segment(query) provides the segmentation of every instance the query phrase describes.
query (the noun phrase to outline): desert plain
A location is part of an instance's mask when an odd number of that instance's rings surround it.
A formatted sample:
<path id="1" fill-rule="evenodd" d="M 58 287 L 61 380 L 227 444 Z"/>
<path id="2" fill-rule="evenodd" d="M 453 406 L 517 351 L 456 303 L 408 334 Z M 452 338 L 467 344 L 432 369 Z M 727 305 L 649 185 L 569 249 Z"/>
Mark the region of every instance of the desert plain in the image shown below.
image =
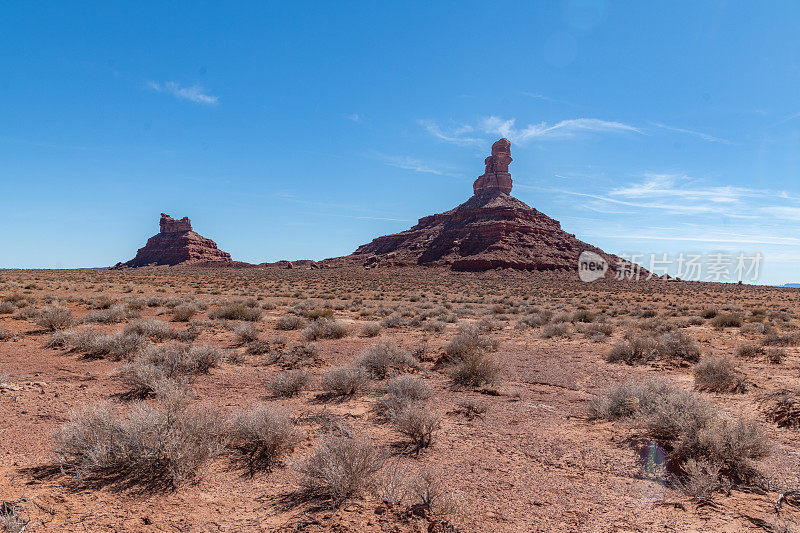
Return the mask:
<path id="1" fill-rule="evenodd" d="M 791 531 L 798 527 L 800 391 L 800 293 L 796 289 L 716 283 L 605 280 L 582 284 L 574 272 L 459 272 L 433 267 L 303 269 L 154 267 L 131 270 L 0 270 L 0 518 L 6 531 Z"/>

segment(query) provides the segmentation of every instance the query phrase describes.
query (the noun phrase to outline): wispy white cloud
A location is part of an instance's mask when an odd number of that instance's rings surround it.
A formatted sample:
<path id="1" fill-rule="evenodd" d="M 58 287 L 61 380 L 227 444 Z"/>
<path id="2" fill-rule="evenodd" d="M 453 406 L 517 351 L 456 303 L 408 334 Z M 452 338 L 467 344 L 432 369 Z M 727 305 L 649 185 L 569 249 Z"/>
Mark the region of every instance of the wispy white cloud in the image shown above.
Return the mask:
<path id="1" fill-rule="evenodd" d="M 353 114 L 346 115 L 347 119 L 353 122 L 361 122 L 362 118 L 359 114 L 355 113 Z"/>
<path id="2" fill-rule="evenodd" d="M 481 121 L 477 127 L 461 124 L 446 130 L 433 120 L 424 120 L 418 121 L 430 134 L 439 139 L 444 141 L 462 145 L 485 143 L 486 139 L 477 137 L 475 132 L 481 132 L 487 136 L 502 136 L 517 144 L 521 144 L 532 139 L 545 140 L 567 139 L 572 138 L 581 133 L 602 132 L 608 132 L 619 133 L 623 132 L 644 134 L 639 128 L 619 122 L 588 118 L 571 119 L 551 124 L 545 122 L 529 125 L 521 129 L 517 128 L 515 119 L 503 119 L 496 116 L 489 116 Z"/>
<path id="3" fill-rule="evenodd" d="M 179 99 L 188 100 L 192 102 L 204 105 L 216 105 L 220 99 L 216 96 L 212 95 L 206 93 L 204 88 L 198 85 L 187 87 L 181 87 L 178 83 L 171 81 L 161 83 L 151 81 L 146 84 L 151 90 L 171 95 Z"/>
<path id="4" fill-rule="evenodd" d="M 709 142 L 733 145 L 734 143 L 728 140 L 714 136 L 705 133 L 687 129 L 675 127 L 656 122 L 650 122 L 650 124 L 659 128 L 670 131 L 689 135 L 697 137 Z"/>
<path id="5" fill-rule="evenodd" d="M 554 124 L 544 122 L 529 125 L 522 129 L 516 129 L 515 124 L 515 119 L 504 119 L 494 116 L 490 116 L 482 121 L 481 125 L 483 130 L 488 133 L 500 135 L 516 143 L 521 143 L 533 139 L 563 139 L 575 137 L 578 133 L 587 132 L 631 132 L 639 134 L 644 133 L 639 129 L 630 125 L 618 122 L 589 118 L 582 118 L 565 120 Z"/>
<path id="6" fill-rule="evenodd" d="M 754 213 L 744 210 L 732 209 L 728 206 L 723 206 L 705 203 L 694 203 L 683 201 L 667 201 L 663 200 L 645 201 L 637 201 L 625 199 L 614 198 L 607 194 L 596 194 L 586 193 L 564 189 L 552 188 L 553 192 L 582 197 L 604 203 L 630 207 L 639 209 L 663 211 L 672 214 L 695 215 L 723 215 L 731 218 L 742 219 L 750 219 L 759 218 Z"/>
<path id="7" fill-rule="evenodd" d="M 482 139 L 468 136 L 466 134 L 471 133 L 475 130 L 472 126 L 464 124 L 458 124 L 452 127 L 444 128 L 436 122 L 432 120 L 417 120 L 418 124 L 424 127 L 428 133 L 441 140 L 461 145 L 468 145 L 482 142 Z"/>
<path id="8" fill-rule="evenodd" d="M 746 198 L 762 196 L 763 192 L 741 187 L 723 186 L 698 186 L 693 179 L 683 174 L 645 173 L 645 178 L 642 182 L 632 183 L 613 189 L 608 193 L 612 196 L 627 198 L 679 198 L 683 200 L 709 202 L 717 204 L 731 204 L 740 203 Z"/>
<path id="9" fill-rule="evenodd" d="M 406 156 L 397 156 L 378 153 L 374 153 L 371 157 L 378 160 L 387 165 L 394 167 L 421 173 L 425 173 L 444 176 L 458 177 L 458 175 L 433 166 L 430 164 L 417 159 Z"/>
<path id="10" fill-rule="evenodd" d="M 763 211 L 768 214 L 785 220 L 800 221 L 800 206 L 797 207 L 793 206 L 769 206 L 763 208 Z"/>
<path id="11" fill-rule="evenodd" d="M 554 103 L 558 103 L 572 105 L 568 102 L 559 99 L 548 97 L 548 96 L 532 92 L 522 91 L 521 94 L 527 96 L 531 98 L 545 101 Z"/>

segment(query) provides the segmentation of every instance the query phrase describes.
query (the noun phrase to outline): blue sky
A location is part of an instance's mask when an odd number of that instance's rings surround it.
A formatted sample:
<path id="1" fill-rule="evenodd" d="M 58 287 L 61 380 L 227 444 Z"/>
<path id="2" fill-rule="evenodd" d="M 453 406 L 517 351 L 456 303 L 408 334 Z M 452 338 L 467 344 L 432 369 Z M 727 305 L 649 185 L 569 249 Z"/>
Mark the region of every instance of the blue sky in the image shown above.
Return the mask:
<path id="1" fill-rule="evenodd" d="M 0 26 L 0 189 L 2 193 L 0 267 L 72 267 L 109 265 L 129 259 L 157 229 L 159 212 L 191 217 L 195 229 L 240 260 L 254 262 L 344 255 L 377 236 L 406 229 L 422 216 L 449 209 L 467 199 L 492 142 L 503 135 L 512 141 L 514 196 L 558 220 L 580 238 L 614 253 L 760 252 L 765 256 L 761 282 L 800 282 L 800 92 L 800 4 L 793 2 L 609 2 L 583 0 L 559 3 L 535 2 L 14 2 L 4 3 Z"/>

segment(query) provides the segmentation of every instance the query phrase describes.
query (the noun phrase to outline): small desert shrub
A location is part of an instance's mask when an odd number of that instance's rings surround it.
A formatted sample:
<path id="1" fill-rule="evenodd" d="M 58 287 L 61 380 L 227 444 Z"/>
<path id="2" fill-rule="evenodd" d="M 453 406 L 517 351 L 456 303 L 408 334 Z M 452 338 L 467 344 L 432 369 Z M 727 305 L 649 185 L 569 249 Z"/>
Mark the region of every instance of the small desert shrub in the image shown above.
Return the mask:
<path id="1" fill-rule="evenodd" d="M 672 321 L 656 317 L 654 318 L 648 318 L 639 322 L 636 326 L 643 332 L 646 334 L 653 335 L 665 333 L 674 331 L 678 329 L 676 324 Z M 628 335 L 630 335 L 629 331 Z"/>
<path id="2" fill-rule="evenodd" d="M 751 323 L 744 323 L 740 329 L 740 333 L 744 335 L 747 334 L 763 335 L 770 329 L 770 325 L 763 323 Z"/>
<path id="3" fill-rule="evenodd" d="M 30 522 L 23 515 L 22 510 L 19 505 L 12 502 L 0 501 L 0 532 L 5 533 L 23 533 L 27 528 Z"/>
<path id="4" fill-rule="evenodd" d="M 661 359 L 666 360 L 680 360 L 694 362 L 698 360 L 700 355 L 700 348 L 690 336 L 679 330 L 660 333 L 629 334 L 627 339 L 622 341 L 614 347 L 606 354 L 605 359 L 610 362 L 624 362 L 628 364 L 641 364 Z"/>
<path id="5" fill-rule="evenodd" d="M 721 466 L 706 460 L 697 460 L 689 458 L 683 466 L 683 476 L 675 478 L 675 484 L 678 489 L 692 498 L 703 501 L 708 500 L 713 493 L 723 488 L 728 483 L 723 483 L 720 478 L 720 474 Z"/>
<path id="6" fill-rule="evenodd" d="M 329 499 L 333 507 L 338 507 L 347 500 L 361 495 L 374 486 L 376 475 L 382 464 L 382 457 L 369 442 L 348 436 L 327 436 L 314 449 L 310 457 L 297 468 L 303 477 L 302 483 L 307 493 Z"/>
<path id="7" fill-rule="evenodd" d="M 385 328 L 398 328 L 403 326 L 403 316 L 400 312 L 395 312 L 388 316 L 384 318 L 380 321 L 380 325 Z"/>
<path id="8" fill-rule="evenodd" d="M 545 339 L 549 339 L 555 337 L 563 337 L 568 336 L 570 330 L 569 325 L 565 322 L 557 322 L 552 324 L 546 325 L 541 329 L 540 333 L 540 337 Z"/>
<path id="9" fill-rule="evenodd" d="M 229 359 L 228 354 L 222 349 L 209 345 L 202 345 L 200 346 L 191 346 L 188 351 L 187 360 L 185 367 L 190 373 L 201 374 L 207 373 L 213 368 L 217 367 L 222 360 Z"/>
<path id="10" fill-rule="evenodd" d="M 5 328 L 0 327 L 0 341 L 3 341 L 11 339 L 16 338 L 16 335 Z"/>
<path id="11" fill-rule="evenodd" d="M 442 481 L 444 477 L 441 472 L 430 469 L 425 469 L 419 472 L 413 472 L 407 467 L 396 462 L 392 462 L 384 465 L 378 474 L 377 481 L 377 494 L 382 500 L 397 506 L 408 508 L 432 518 L 435 522 L 447 524 L 450 520 L 462 517 L 466 514 L 466 502 L 461 492 L 446 489 Z"/>
<path id="12" fill-rule="evenodd" d="M 252 323 L 238 324 L 234 329 L 235 340 L 238 344 L 243 345 L 257 340 L 259 336 L 258 330 Z"/>
<path id="13" fill-rule="evenodd" d="M 766 351 L 766 358 L 769 363 L 774 364 L 778 364 L 782 363 L 786 356 L 786 351 L 782 348 L 771 348 Z"/>
<path id="14" fill-rule="evenodd" d="M 135 403 L 126 413 L 110 403 L 102 403 L 74 411 L 55 436 L 55 453 L 64 472 L 87 484 L 111 484 L 126 488 L 137 488 L 145 490 L 171 490 L 182 484 L 200 478 L 204 468 L 221 450 L 218 439 L 219 423 L 215 416 L 190 409 L 184 399 L 170 398 L 158 405 Z"/>
<path id="15" fill-rule="evenodd" d="M 87 302 L 89 307 L 93 309 L 108 309 L 112 307 L 116 302 L 116 300 L 104 295 L 88 302 Z"/>
<path id="16" fill-rule="evenodd" d="M 699 316 L 691 316 L 686 319 L 686 326 L 695 326 L 702 325 L 704 322 L 703 318 Z"/>
<path id="17" fill-rule="evenodd" d="M 741 327 L 743 323 L 743 319 L 741 315 L 736 314 L 732 313 L 723 313 L 715 316 L 711 321 L 712 326 L 719 329 L 733 327 Z"/>
<path id="18" fill-rule="evenodd" d="M 124 301 L 124 305 L 130 309 L 136 311 L 143 310 L 146 306 L 147 302 L 144 300 L 139 298 L 135 298 L 131 297 L 133 298 L 128 298 Z"/>
<path id="19" fill-rule="evenodd" d="M 485 317 L 479 321 L 478 320 L 477 326 L 480 331 L 488 333 L 489 332 L 502 330 L 504 327 L 503 323 L 490 317 Z"/>
<path id="20" fill-rule="evenodd" d="M 426 401 L 434 394 L 425 381 L 419 378 L 408 375 L 400 375 L 389 381 L 387 387 L 385 395 L 376 402 L 375 409 L 379 416 L 389 419 L 393 419 L 408 406 Z"/>
<path id="21" fill-rule="evenodd" d="M 796 333 L 789 333 L 783 334 L 775 333 L 771 333 L 765 336 L 762 340 L 762 344 L 766 346 L 794 346 L 800 344 L 800 334 Z"/>
<path id="22" fill-rule="evenodd" d="M 302 366 L 318 366 L 321 362 L 319 355 L 319 351 L 315 343 L 303 344 L 293 346 L 289 351 L 281 349 L 275 350 L 270 354 L 274 363 L 284 368 L 296 368 Z"/>
<path id="23" fill-rule="evenodd" d="M 565 312 L 561 312 L 552 316 L 551 321 L 553 323 L 562 323 L 571 322 L 571 315 Z"/>
<path id="24" fill-rule="evenodd" d="M 389 340 L 383 340 L 363 351 L 357 361 L 356 365 L 361 368 L 371 377 L 377 379 L 385 379 L 391 371 L 400 371 L 406 368 L 417 368 L 419 363 L 416 358 L 409 352 L 397 346 Z"/>
<path id="25" fill-rule="evenodd" d="M 469 398 L 458 402 L 458 409 L 455 411 L 462 413 L 467 419 L 472 420 L 476 418 L 483 418 L 488 410 L 488 404 Z"/>
<path id="26" fill-rule="evenodd" d="M 92 328 L 83 328 L 55 332 L 48 343 L 48 347 L 70 347 L 90 357 L 106 357 L 116 360 L 126 360 L 131 359 L 148 345 L 147 340 L 144 336 L 136 333 L 122 332 L 107 334 Z"/>
<path id="27" fill-rule="evenodd" d="M 652 379 L 642 382 L 624 382 L 613 385 L 604 395 L 593 398 L 589 404 L 589 419 L 607 419 L 612 420 L 629 417 L 643 413 L 653 413 L 657 408 L 658 404 L 678 396 L 691 395 L 690 393 L 676 389 L 665 379 Z"/>
<path id="28" fill-rule="evenodd" d="M 746 389 L 746 381 L 744 376 L 736 369 L 734 364 L 729 359 L 713 357 L 705 357 L 694 368 L 695 383 L 696 389 L 715 392 L 730 392 L 743 393 Z"/>
<path id="29" fill-rule="evenodd" d="M 15 303 L 10 302 L 2 301 L 4 302 L 0 302 L 0 314 L 12 314 L 16 309 L 16 305 L 13 304 Z"/>
<path id="30" fill-rule="evenodd" d="M 306 326 L 306 321 L 302 318 L 298 316 L 294 315 L 287 315 L 277 318 L 274 325 L 275 329 L 284 331 L 293 330 L 297 330 L 301 329 Z"/>
<path id="31" fill-rule="evenodd" d="M 473 324 L 469 324 L 461 327 L 458 334 L 451 339 L 444 349 L 445 355 L 445 359 L 450 362 L 457 362 L 469 356 L 477 354 L 482 354 L 487 351 L 492 351 L 497 349 L 497 341 L 487 336 L 481 334 L 479 328 Z"/>
<path id="32" fill-rule="evenodd" d="M 208 312 L 208 318 L 215 319 L 239 320 L 244 321 L 255 322 L 260 320 L 262 314 L 262 310 L 258 308 L 248 306 L 243 303 L 232 303 L 223 305 Z"/>
<path id="33" fill-rule="evenodd" d="M 349 331 L 345 325 L 335 320 L 321 319 L 313 322 L 303 330 L 303 337 L 305 340 L 312 341 L 323 339 L 339 339 L 348 335 Z"/>
<path id="34" fill-rule="evenodd" d="M 580 324 L 580 322 L 577 326 L 578 331 L 586 337 L 595 340 L 601 340 L 605 339 L 613 334 L 614 328 L 610 323 L 602 323 Z"/>
<path id="35" fill-rule="evenodd" d="M 472 387 L 493 383 L 497 380 L 499 373 L 499 367 L 495 361 L 485 354 L 479 353 L 464 356 L 451 370 L 450 375 L 453 381 L 458 385 Z"/>
<path id="36" fill-rule="evenodd" d="M 269 353 L 272 351 L 272 345 L 270 342 L 263 340 L 256 340 L 249 343 L 246 348 L 246 353 L 252 355 L 261 355 Z"/>
<path id="37" fill-rule="evenodd" d="M 73 320 L 71 312 L 64 308 L 50 306 L 41 311 L 35 319 L 36 324 L 48 331 L 59 331 L 67 328 L 72 324 Z"/>
<path id="38" fill-rule="evenodd" d="M 128 360 L 133 358 L 138 353 L 147 347 L 148 343 L 146 338 L 137 334 L 127 334 L 122 332 L 111 334 L 102 334 L 92 339 L 90 343 L 84 351 L 88 355 L 94 357 L 107 357 L 114 360 Z"/>
<path id="39" fill-rule="evenodd" d="M 642 383 L 625 383 L 613 386 L 605 396 L 596 398 L 590 402 L 589 412 L 590 418 L 629 418 L 640 426 L 645 436 L 658 442 L 668 454 L 668 467 L 681 481 L 686 479 L 689 460 L 708 463 L 719 467 L 719 478 L 736 483 L 752 479 L 755 472 L 752 461 L 766 456 L 769 452 L 769 443 L 757 423 L 740 419 L 733 419 L 723 412 L 719 411 L 695 393 L 675 388 L 665 381 L 652 380 Z"/>
<path id="40" fill-rule="evenodd" d="M 129 363 L 124 364 L 116 371 L 115 376 L 128 386 L 129 390 L 127 396 L 135 398 L 143 398 L 157 393 L 160 388 L 184 387 L 190 375 L 208 373 L 210 369 L 216 367 L 225 357 L 225 351 L 212 346 L 189 346 L 175 342 L 159 346 L 151 346 Z"/>
<path id="41" fill-rule="evenodd" d="M 187 322 L 199 311 L 194 305 L 188 304 L 177 305 L 173 310 L 173 321 L 178 322 Z"/>
<path id="42" fill-rule="evenodd" d="M 441 422 L 441 416 L 426 406 L 413 405 L 407 407 L 401 411 L 393 418 L 393 422 L 397 430 L 409 439 L 411 444 L 416 451 L 428 447 L 432 444 L 435 432 L 439 429 Z"/>
<path id="43" fill-rule="evenodd" d="M 331 318 L 334 314 L 334 310 L 330 308 L 326 307 L 320 308 L 313 308 L 305 310 L 301 310 L 300 313 L 311 321 L 323 318 Z"/>
<path id="44" fill-rule="evenodd" d="M 524 316 L 519 319 L 516 327 L 519 329 L 524 329 L 530 327 L 538 327 L 543 326 L 549 322 L 552 317 L 553 313 L 549 311 L 538 311 Z"/>
<path id="45" fill-rule="evenodd" d="M 753 358 L 759 355 L 763 355 L 765 352 L 764 348 L 757 345 L 751 344 L 745 344 L 737 347 L 736 350 L 736 356 L 744 358 Z"/>
<path id="46" fill-rule="evenodd" d="M 229 438 L 229 446 L 237 452 L 241 461 L 245 463 L 251 474 L 258 470 L 264 470 L 269 471 L 285 457 L 292 453 L 299 441 L 300 436 L 288 414 L 283 410 L 264 404 L 258 404 L 249 410 L 236 413 L 230 423 Z"/>
<path id="47" fill-rule="evenodd" d="M 372 338 L 376 337 L 380 335 L 383 328 L 379 323 L 375 322 L 371 322 L 364 325 L 361 330 L 361 335 L 365 337 Z"/>
<path id="48" fill-rule="evenodd" d="M 330 394 L 341 397 L 352 396 L 364 388 L 368 381 L 368 376 L 363 369 L 355 367 L 340 367 L 328 371 L 323 374 L 321 380 L 321 384 L 324 391 Z"/>
<path id="49" fill-rule="evenodd" d="M 81 323 L 96 323 L 109 324 L 122 322 L 139 314 L 135 311 L 130 309 L 123 305 L 119 304 L 113 306 L 109 309 L 93 311 L 84 316 L 81 320 Z"/>
<path id="50" fill-rule="evenodd" d="M 715 318 L 718 314 L 719 310 L 715 308 L 706 308 L 701 311 L 700 316 L 705 319 L 711 319 Z"/>
<path id="51" fill-rule="evenodd" d="M 785 390 L 781 390 L 767 396 L 762 402 L 767 405 L 765 411 L 768 419 L 776 423 L 780 427 L 791 428 L 795 429 L 800 427 L 800 395 L 797 391 Z"/>
<path id="52" fill-rule="evenodd" d="M 272 394 L 277 397 L 292 397 L 298 394 L 308 383 L 310 379 L 310 374 L 304 370 L 293 370 L 278 373 L 269 384 L 269 388 Z"/>
<path id="53" fill-rule="evenodd" d="M 155 341 L 161 341 L 174 338 L 176 334 L 169 324 L 163 321 L 156 319 L 150 318 L 136 320 L 126 324 L 123 330 L 126 333 L 133 333 L 138 334 Z"/>
<path id="54" fill-rule="evenodd" d="M 113 376 L 121 381 L 127 386 L 128 390 L 123 396 L 132 399 L 143 399 L 153 395 L 157 395 L 161 392 L 183 389 L 187 388 L 187 382 L 177 369 L 154 364 L 142 358 L 138 358 L 132 362 L 124 364 L 116 370 Z"/>
<path id="55" fill-rule="evenodd" d="M 422 328 L 425 332 L 434 333 L 440 333 L 446 330 L 446 323 L 440 320 L 432 320 L 424 323 L 423 328 Z"/>
<path id="56" fill-rule="evenodd" d="M 572 322 L 590 323 L 595 321 L 597 319 L 597 315 L 587 310 L 583 309 L 584 310 L 578 310 L 574 312 L 571 318 Z"/>

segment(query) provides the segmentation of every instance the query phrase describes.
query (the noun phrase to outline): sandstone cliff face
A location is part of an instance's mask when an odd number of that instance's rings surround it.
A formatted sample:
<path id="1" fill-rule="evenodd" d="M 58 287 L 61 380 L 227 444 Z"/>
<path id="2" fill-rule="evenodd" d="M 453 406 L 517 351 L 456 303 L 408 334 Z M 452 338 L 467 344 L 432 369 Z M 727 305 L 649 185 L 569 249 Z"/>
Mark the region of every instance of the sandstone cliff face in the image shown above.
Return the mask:
<path id="1" fill-rule="evenodd" d="M 144 247 L 139 249 L 135 258 L 118 266 L 131 268 L 152 265 L 170 265 L 208 263 L 230 264 L 232 262 L 229 254 L 218 249 L 215 242 L 194 232 L 188 217 L 177 220 L 162 212 L 160 222 L 160 232 L 149 239 Z"/>
<path id="2" fill-rule="evenodd" d="M 561 229 L 560 223 L 511 196 L 512 180 L 507 168 L 510 161 L 510 143 L 504 138 L 492 145 L 492 155 L 486 159 L 486 171 L 474 183 L 474 196 L 453 210 L 421 218 L 417 225 L 401 233 L 380 237 L 358 248 L 352 257 L 360 259 L 366 266 L 411 264 L 448 266 L 455 270 L 482 271 L 497 268 L 510 268 L 526 270 L 577 270 L 579 253 L 589 250 L 602 256 L 613 265 L 617 258 L 581 241 Z"/>

